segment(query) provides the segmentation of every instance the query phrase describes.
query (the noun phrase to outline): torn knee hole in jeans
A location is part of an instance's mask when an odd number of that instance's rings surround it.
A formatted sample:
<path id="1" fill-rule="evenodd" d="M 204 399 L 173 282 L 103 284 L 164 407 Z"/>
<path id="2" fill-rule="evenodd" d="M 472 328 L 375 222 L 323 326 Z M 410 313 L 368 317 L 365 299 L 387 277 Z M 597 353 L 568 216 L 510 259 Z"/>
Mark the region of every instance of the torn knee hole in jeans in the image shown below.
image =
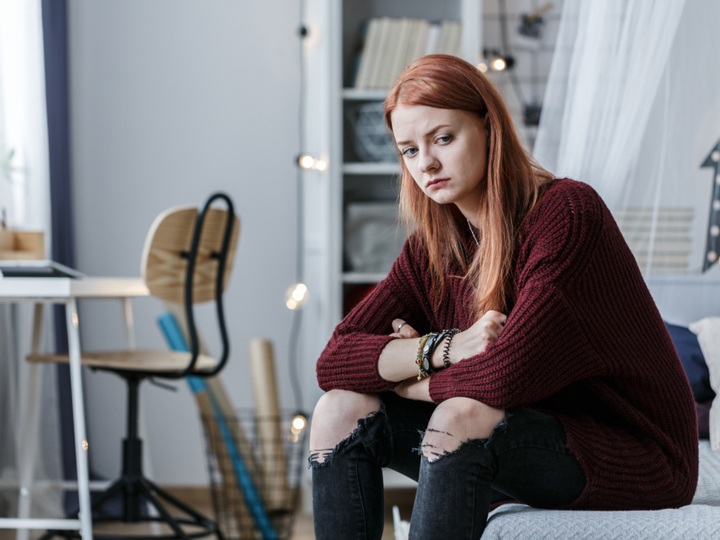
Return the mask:
<path id="1" fill-rule="evenodd" d="M 385 414 L 385 406 L 381 400 L 379 410 L 368 413 L 365 418 L 358 419 L 356 428 L 348 437 L 340 441 L 334 448 L 322 449 L 311 449 L 308 459 L 308 468 L 314 468 L 323 467 L 329 465 L 336 454 L 362 434 L 367 431 L 368 426 L 373 419 L 380 414 Z"/>
<path id="2" fill-rule="evenodd" d="M 430 428 L 424 432 L 420 431 L 422 441 L 420 447 L 414 450 L 419 454 L 427 459 L 429 463 L 433 463 L 442 458 L 455 454 L 462 448 L 469 444 L 476 445 L 480 444 L 485 448 L 487 448 L 493 437 L 498 430 L 506 428 L 508 419 L 511 415 L 507 414 L 493 429 L 488 437 L 484 438 L 469 438 L 463 441 L 458 442 L 458 438 L 451 433 Z"/>

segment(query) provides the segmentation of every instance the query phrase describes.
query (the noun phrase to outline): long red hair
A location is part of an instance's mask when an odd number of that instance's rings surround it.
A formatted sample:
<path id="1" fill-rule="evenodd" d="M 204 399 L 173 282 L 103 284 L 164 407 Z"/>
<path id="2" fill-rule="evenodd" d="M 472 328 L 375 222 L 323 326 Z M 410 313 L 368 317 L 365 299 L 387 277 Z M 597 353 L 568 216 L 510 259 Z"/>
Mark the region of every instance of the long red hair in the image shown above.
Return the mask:
<path id="1" fill-rule="evenodd" d="M 539 200 L 552 175 L 537 164 L 522 147 L 513 127 L 511 118 L 501 96 L 489 79 L 468 62 L 449 55 L 429 55 L 418 60 L 406 68 L 391 90 L 385 102 L 384 114 L 387 125 L 392 132 L 392 114 L 398 104 L 427 106 L 436 108 L 464 110 L 484 118 L 487 114 L 488 148 L 477 149 L 488 153 L 486 173 L 480 185 L 482 196 L 478 210 L 480 246 L 472 260 L 468 260 L 465 244 L 468 225 L 454 204 L 440 205 L 425 195 L 410 175 L 401 156 L 402 169 L 400 193 L 401 216 L 408 230 L 417 223 L 422 246 L 429 259 L 436 298 L 442 300 L 445 288 L 445 263 L 448 257 L 458 263 L 475 290 L 474 312 L 477 318 L 490 309 L 507 313 L 515 258 L 516 235 L 524 219 Z"/>

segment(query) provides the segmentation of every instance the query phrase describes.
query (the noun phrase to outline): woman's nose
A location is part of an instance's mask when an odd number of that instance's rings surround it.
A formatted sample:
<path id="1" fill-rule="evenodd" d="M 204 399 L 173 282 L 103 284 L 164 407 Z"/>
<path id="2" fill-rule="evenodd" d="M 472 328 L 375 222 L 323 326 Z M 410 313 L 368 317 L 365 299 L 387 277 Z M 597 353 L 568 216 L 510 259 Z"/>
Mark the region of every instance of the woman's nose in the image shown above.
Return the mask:
<path id="1" fill-rule="evenodd" d="M 425 152 L 421 154 L 420 164 L 421 172 L 425 172 L 437 170 L 439 166 L 439 162 L 432 152 Z"/>

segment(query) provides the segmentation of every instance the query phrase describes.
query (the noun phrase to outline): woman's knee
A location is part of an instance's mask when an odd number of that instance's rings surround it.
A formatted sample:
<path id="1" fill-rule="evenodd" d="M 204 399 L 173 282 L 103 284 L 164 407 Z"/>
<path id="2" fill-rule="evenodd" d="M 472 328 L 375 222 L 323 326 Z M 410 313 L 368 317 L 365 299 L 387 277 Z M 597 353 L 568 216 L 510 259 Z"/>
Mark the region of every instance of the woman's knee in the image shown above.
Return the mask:
<path id="1" fill-rule="evenodd" d="M 449 399 L 441 403 L 435 410 L 430 420 L 422 445 L 423 454 L 432 461 L 443 454 L 454 451 L 464 442 L 471 439 L 487 438 L 491 436 L 494 429 L 505 417 L 504 410 L 494 408 L 475 400 L 468 398 L 458 397 Z"/>
<path id="2" fill-rule="evenodd" d="M 357 422 L 380 410 L 380 399 L 375 395 L 371 395 L 342 390 L 332 390 L 322 395 L 314 410 L 310 435 L 310 451 L 317 451 L 331 449 L 344 439 L 350 436 L 357 427 Z"/>

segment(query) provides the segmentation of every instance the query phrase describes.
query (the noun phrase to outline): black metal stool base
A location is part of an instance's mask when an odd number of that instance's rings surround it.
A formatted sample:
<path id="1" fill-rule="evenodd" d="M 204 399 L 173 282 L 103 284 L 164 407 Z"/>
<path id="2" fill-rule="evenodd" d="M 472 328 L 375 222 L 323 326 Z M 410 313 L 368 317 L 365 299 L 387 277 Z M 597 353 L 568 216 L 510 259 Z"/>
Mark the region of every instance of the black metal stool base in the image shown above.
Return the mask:
<path id="1" fill-rule="evenodd" d="M 104 516 L 92 519 L 94 523 L 115 522 L 130 523 L 151 522 L 164 523 L 172 530 L 174 534 L 154 535 L 111 535 L 93 534 L 93 538 L 111 540 L 168 540 L 172 539 L 189 540 L 215 534 L 219 540 L 224 540 L 217 524 L 153 483 L 142 475 L 142 442 L 138 436 L 137 424 L 138 416 L 138 387 L 143 375 L 123 374 L 128 384 L 128 423 L 127 436 L 123 443 L 123 464 L 121 477 L 102 493 L 92 498 L 92 509 L 93 515 L 100 510 L 103 504 L 116 497 L 121 499 L 123 504 L 122 516 Z M 48 540 L 56 535 L 71 539 L 81 538 L 79 531 L 57 530 L 49 530 L 39 540 Z M 144 515 L 143 509 L 147 503 L 159 513 L 158 517 Z M 171 515 L 166 505 L 170 505 L 184 514 L 183 518 Z M 192 527 L 192 531 L 184 531 L 182 525 Z"/>
<path id="2" fill-rule="evenodd" d="M 101 540 L 165 540 L 176 539 L 187 540 L 205 537 L 214 534 L 220 540 L 224 539 L 215 523 L 145 478 L 121 478 L 99 496 L 93 500 L 93 510 L 100 508 L 106 501 L 118 495 L 126 495 L 125 501 L 129 493 L 130 498 L 138 502 L 140 509 L 144 500 L 157 510 L 159 517 L 140 515 L 127 515 L 135 513 L 126 506 L 123 516 L 105 516 L 93 519 L 93 523 L 105 523 L 109 522 L 128 523 L 156 523 L 169 525 L 174 534 L 148 535 L 93 534 L 93 538 Z M 39 540 L 48 540 L 56 535 L 69 539 L 77 539 L 81 538 L 79 531 L 67 530 L 49 530 Z M 184 513 L 186 517 L 172 516 L 168 509 L 167 504 L 163 504 L 162 500 Z M 183 530 L 183 526 L 188 527 L 192 530 Z"/>

